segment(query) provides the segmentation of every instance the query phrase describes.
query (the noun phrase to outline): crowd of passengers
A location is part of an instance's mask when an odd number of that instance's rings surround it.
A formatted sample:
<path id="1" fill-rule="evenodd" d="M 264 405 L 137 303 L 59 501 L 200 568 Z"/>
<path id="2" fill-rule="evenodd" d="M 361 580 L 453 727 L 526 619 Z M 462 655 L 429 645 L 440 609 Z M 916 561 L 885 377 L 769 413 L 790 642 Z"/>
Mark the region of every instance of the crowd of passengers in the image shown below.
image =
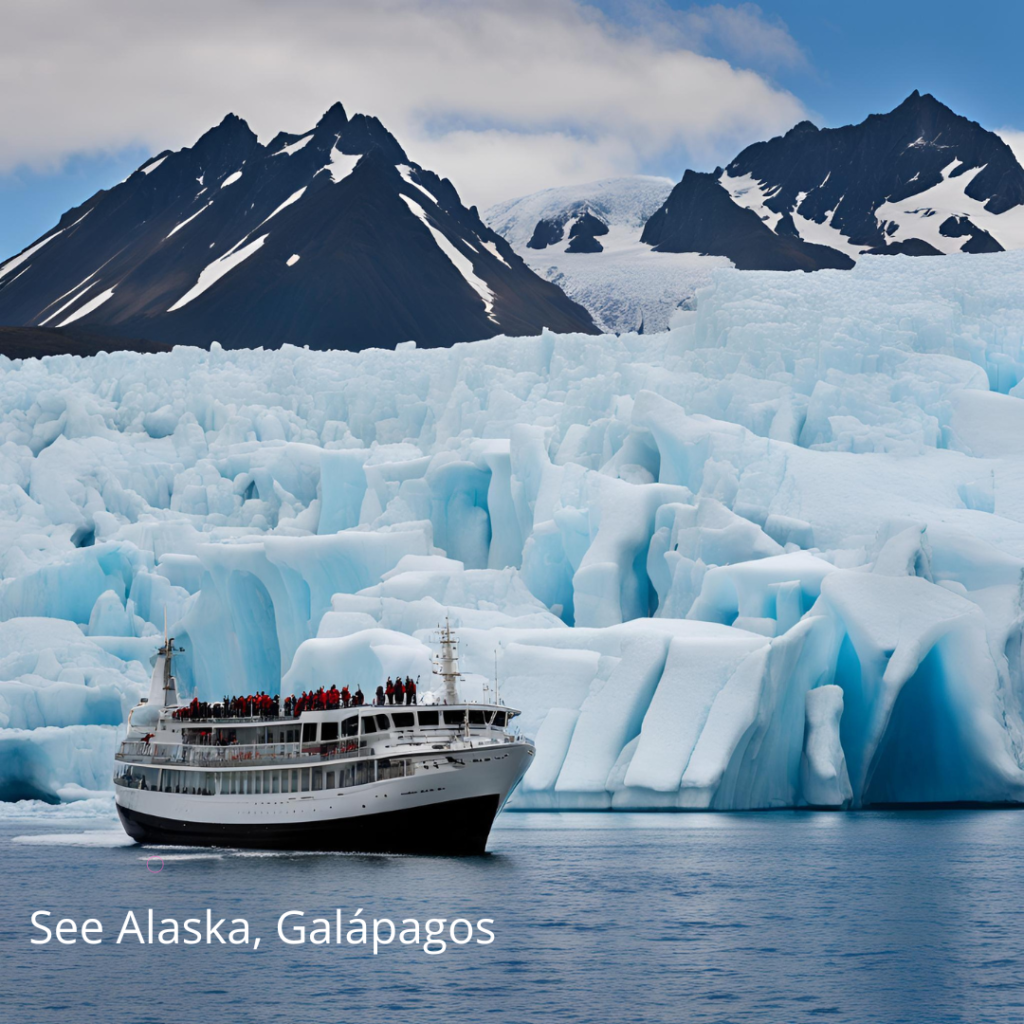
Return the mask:
<path id="1" fill-rule="evenodd" d="M 173 712 L 173 718 L 181 720 L 192 720 L 238 718 L 278 719 L 282 717 L 298 717 L 305 711 L 328 710 L 365 706 L 365 696 L 359 687 L 352 693 L 346 685 L 340 689 L 333 685 L 328 689 L 322 687 L 314 691 L 305 691 L 298 697 L 291 695 L 284 698 L 283 703 L 278 695 L 271 696 L 261 691 L 253 695 L 233 697 L 225 696 L 221 702 L 212 703 L 193 698 L 191 702 Z M 394 680 L 389 676 L 385 685 L 378 686 L 372 706 L 399 705 L 415 705 L 417 701 L 417 683 L 408 676 Z"/>

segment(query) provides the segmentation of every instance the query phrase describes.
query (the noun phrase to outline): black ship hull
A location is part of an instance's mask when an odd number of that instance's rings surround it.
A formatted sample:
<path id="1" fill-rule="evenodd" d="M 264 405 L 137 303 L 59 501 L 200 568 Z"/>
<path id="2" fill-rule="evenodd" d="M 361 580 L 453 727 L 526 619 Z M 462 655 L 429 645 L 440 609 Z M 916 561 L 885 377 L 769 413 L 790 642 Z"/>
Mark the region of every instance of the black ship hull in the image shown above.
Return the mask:
<path id="1" fill-rule="evenodd" d="M 462 856 L 484 854 L 490 830 L 499 808 L 499 795 L 494 794 L 428 804 L 408 809 L 304 823 L 205 823 L 162 818 L 118 805 L 117 810 L 124 829 L 136 841 L 147 844 L 213 846 L 262 849 L 281 849 Z"/>

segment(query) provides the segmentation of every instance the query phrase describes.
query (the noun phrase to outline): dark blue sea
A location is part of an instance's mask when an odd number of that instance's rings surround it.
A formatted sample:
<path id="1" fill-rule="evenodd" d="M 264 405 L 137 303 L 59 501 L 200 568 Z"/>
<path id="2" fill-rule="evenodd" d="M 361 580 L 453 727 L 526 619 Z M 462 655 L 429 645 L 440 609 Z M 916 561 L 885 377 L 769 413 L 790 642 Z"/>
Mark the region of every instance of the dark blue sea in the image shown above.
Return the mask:
<path id="1" fill-rule="evenodd" d="M 115 823 L 6 821 L 0 827 L 0 1020 L 7 1022 L 224 1022 L 403 1024 L 407 1022 L 794 1022 L 1004 1022 L 1024 1020 L 1024 812 L 960 810 L 921 812 L 638 815 L 505 813 L 498 819 L 487 856 L 470 859 L 192 851 L 118 846 Z M 348 922 L 360 908 L 364 919 L 492 918 L 493 944 L 455 946 L 429 957 L 420 946 L 316 946 L 286 946 L 276 937 L 278 915 L 294 909 L 333 920 L 338 907 Z M 137 938 L 113 943 L 128 909 L 142 921 L 151 906 L 158 917 L 245 917 L 261 947 L 139 945 Z M 105 924 L 102 945 L 32 946 L 31 913 L 42 908 L 73 919 L 98 918 Z"/>

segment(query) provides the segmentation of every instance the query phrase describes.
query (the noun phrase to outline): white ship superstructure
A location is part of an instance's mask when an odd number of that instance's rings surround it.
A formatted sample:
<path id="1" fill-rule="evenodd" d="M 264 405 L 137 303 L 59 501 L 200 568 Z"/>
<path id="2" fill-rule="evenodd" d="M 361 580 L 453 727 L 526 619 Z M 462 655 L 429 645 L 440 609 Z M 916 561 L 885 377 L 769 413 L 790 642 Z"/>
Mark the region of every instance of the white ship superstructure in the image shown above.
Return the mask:
<path id="1" fill-rule="evenodd" d="M 117 754 L 114 779 L 117 809 L 126 831 L 140 842 L 181 844 L 428 853 L 478 853 L 484 850 L 493 820 L 533 759 L 534 746 L 509 728 L 518 711 L 501 704 L 460 701 L 457 641 L 447 625 L 440 632 L 441 651 L 434 670 L 445 682 L 445 703 L 312 707 L 300 705 L 284 715 L 285 703 L 269 697 L 218 704 L 180 703 L 173 671 L 174 639 L 166 640 L 157 657 L 148 698 L 130 711 L 127 737 Z"/>

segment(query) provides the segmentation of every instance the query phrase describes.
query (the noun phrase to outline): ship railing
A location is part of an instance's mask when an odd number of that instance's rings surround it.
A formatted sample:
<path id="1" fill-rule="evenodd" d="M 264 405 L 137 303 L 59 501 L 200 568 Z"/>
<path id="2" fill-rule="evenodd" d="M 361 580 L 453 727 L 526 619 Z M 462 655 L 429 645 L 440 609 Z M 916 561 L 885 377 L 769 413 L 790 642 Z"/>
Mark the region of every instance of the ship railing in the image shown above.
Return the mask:
<path id="1" fill-rule="evenodd" d="M 253 765 L 309 763 L 367 757 L 376 747 L 376 753 L 395 747 L 438 751 L 475 745 L 460 735 L 423 733 L 409 736 L 384 733 L 366 737 L 354 737 L 315 743 L 294 742 L 259 744 L 173 744 L 126 741 L 121 744 L 120 757 L 136 759 L 145 763 L 229 767 Z M 519 738 L 507 733 L 486 736 L 474 735 L 471 739 L 514 743 Z"/>
<path id="2" fill-rule="evenodd" d="M 354 758 L 367 755 L 366 743 L 353 738 L 336 742 L 310 744 L 293 742 L 289 743 L 208 745 L 146 743 L 135 741 L 125 741 L 121 747 L 121 756 L 156 764 L 178 764 L 202 766 L 239 767 L 255 764 L 288 764 Z"/>

